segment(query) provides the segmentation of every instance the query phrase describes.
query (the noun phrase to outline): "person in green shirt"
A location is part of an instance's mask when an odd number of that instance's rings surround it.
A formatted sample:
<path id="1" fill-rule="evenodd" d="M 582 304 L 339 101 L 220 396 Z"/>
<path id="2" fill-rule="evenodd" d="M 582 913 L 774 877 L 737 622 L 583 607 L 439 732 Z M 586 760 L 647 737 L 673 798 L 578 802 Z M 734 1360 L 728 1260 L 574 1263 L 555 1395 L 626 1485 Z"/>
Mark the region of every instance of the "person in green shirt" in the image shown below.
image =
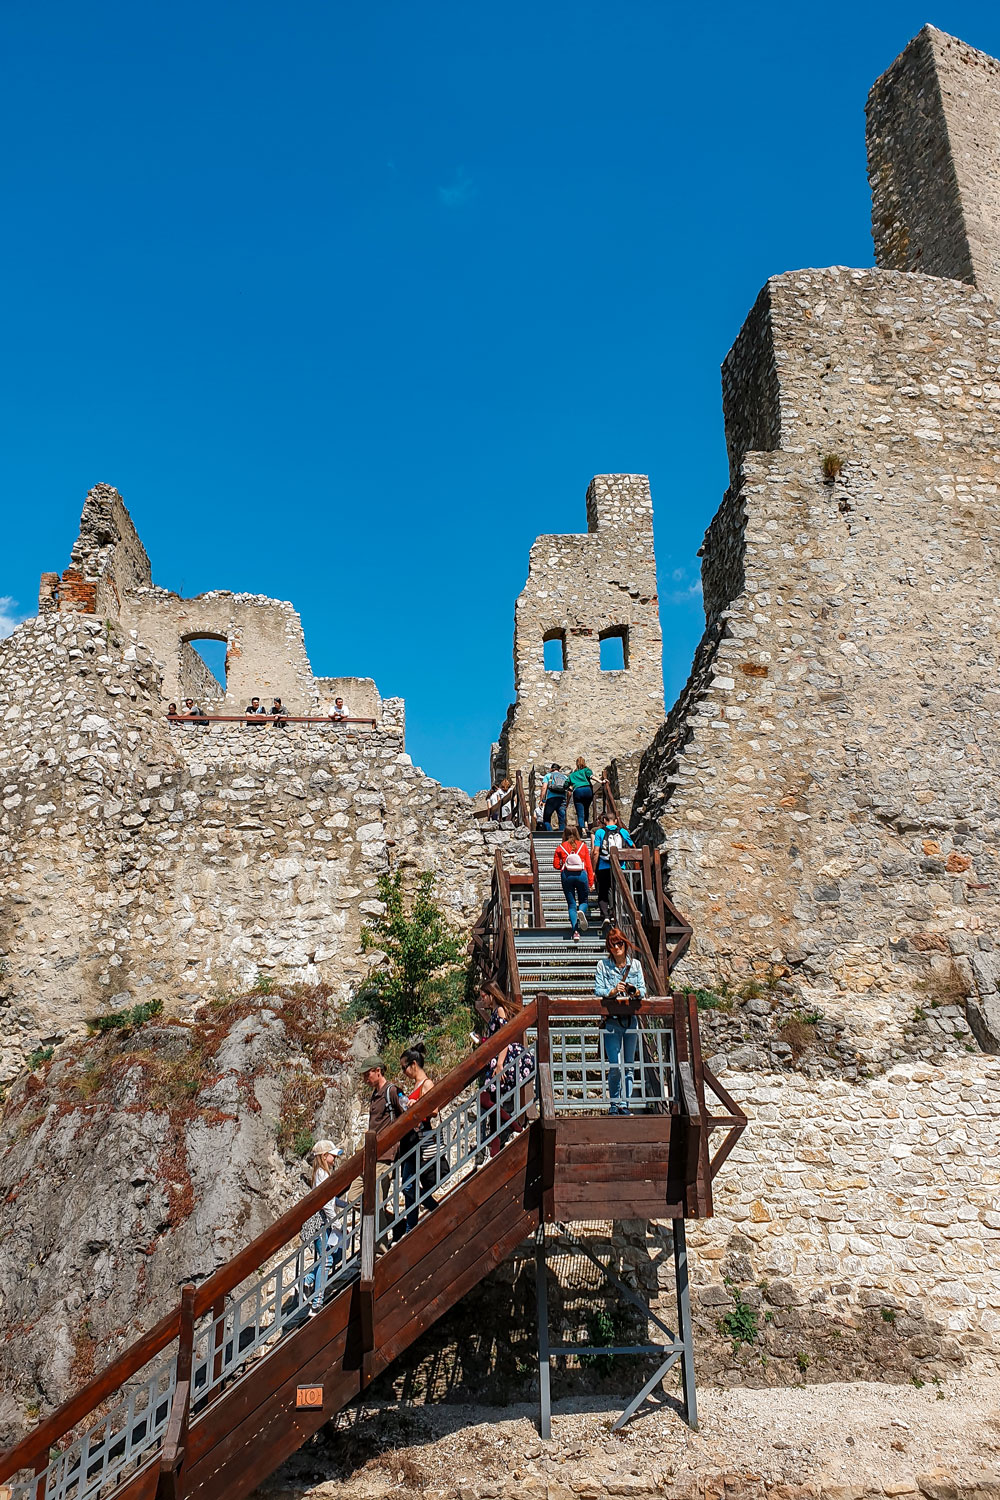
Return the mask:
<path id="1" fill-rule="evenodd" d="M 578 756 L 576 762 L 576 768 L 570 773 L 569 784 L 577 819 L 578 827 L 581 834 L 586 832 L 590 807 L 593 800 L 592 771 L 586 764 L 583 756 Z"/>

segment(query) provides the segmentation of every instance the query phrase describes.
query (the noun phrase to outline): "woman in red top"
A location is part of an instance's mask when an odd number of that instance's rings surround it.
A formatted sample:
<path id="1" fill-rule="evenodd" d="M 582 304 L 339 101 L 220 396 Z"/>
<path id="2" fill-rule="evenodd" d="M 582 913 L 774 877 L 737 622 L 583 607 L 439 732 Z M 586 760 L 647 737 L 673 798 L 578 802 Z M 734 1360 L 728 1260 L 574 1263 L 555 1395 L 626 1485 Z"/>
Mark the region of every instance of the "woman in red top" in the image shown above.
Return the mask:
<path id="1" fill-rule="evenodd" d="M 589 891 L 593 881 L 593 872 L 590 853 L 587 843 L 577 835 L 568 834 L 554 852 L 553 867 L 561 872 L 561 883 L 567 902 L 569 918 L 573 941 L 578 943 L 580 931 L 586 931 L 589 925 L 588 912 Z"/>

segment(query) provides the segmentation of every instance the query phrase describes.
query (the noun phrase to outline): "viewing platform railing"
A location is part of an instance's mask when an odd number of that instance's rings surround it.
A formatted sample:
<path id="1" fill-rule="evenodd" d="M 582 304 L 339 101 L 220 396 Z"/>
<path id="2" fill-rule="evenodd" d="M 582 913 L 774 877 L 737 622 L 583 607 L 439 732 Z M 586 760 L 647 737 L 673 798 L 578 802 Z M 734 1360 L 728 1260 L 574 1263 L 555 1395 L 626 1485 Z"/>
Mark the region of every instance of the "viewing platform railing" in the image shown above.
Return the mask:
<path id="1" fill-rule="evenodd" d="M 189 724 L 202 727 L 215 723 L 241 723 L 249 727 L 260 727 L 266 725 L 301 723 L 332 725 L 364 725 L 374 729 L 378 721 L 374 718 L 348 717 L 341 718 L 330 715 L 298 715 L 283 713 L 279 715 L 261 714 L 216 714 L 203 713 L 194 715 L 178 714 L 166 714 L 169 723 Z"/>

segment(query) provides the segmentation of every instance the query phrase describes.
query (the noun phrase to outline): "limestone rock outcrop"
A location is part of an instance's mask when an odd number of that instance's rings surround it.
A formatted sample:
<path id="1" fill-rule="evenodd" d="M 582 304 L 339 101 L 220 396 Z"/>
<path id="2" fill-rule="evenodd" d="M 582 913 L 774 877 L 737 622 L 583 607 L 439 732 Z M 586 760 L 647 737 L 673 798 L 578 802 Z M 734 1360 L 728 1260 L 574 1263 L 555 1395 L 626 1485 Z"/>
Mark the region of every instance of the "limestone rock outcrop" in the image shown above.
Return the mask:
<path id="1" fill-rule="evenodd" d="M 202 1281 L 270 1223 L 308 1186 L 301 1154 L 304 1132 L 349 1141 L 356 1109 L 353 1069 L 348 1064 L 350 1033 L 337 1023 L 331 997 L 321 989 L 294 995 L 247 994 L 201 1006 L 191 1022 L 155 1022 L 66 1045 L 53 1059 L 14 1084 L 0 1126 L 0 1322 L 0 1442 L 22 1434 L 29 1411 L 59 1405 L 175 1303 L 182 1283 Z"/>

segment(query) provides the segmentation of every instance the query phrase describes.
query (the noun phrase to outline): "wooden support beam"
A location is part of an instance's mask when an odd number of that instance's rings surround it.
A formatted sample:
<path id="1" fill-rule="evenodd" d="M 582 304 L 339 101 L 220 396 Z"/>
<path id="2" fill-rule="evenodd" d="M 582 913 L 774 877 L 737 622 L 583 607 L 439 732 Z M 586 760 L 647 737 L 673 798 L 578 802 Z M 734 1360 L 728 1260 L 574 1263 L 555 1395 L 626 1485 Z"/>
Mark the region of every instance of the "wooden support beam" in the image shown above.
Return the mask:
<path id="1" fill-rule="evenodd" d="M 195 1287 L 190 1283 L 182 1288 L 180 1311 L 180 1324 L 175 1386 L 169 1419 L 161 1450 L 156 1500 L 183 1500 L 184 1489 L 183 1474 L 190 1414 L 191 1383 L 194 1331 Z"/>
<path id="2" fill-rule="evenodd" d="M 365 1133 L 363 1152 L 364 1156 L 362 1204 L 361 1259 L 359 1289 L 359 1315 L 362 1358 L 362 1379 L 365 1384 L 370 1378 L 370 1360 L 375 1347 L 375 1265 L 378 1224 L 377 1183 L 377 1136 L 375 1131 L 370 1130 Z"/>

